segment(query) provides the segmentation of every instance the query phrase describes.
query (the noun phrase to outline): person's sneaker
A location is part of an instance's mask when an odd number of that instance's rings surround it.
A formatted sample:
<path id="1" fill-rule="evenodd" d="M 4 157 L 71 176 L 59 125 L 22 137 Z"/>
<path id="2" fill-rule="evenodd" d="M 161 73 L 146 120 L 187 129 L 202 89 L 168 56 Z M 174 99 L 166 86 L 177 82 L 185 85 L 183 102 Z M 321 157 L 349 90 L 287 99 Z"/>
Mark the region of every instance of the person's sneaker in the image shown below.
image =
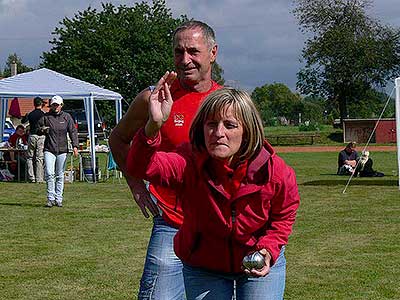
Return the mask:
<path id="1" fill-rule="evenodd" d="M 54 204 L 58 207 L 62 207 L 62 202 L 57 202 Z"/>
<path id="2" fill-rule="evenodd" d="M 49 208 L 55 205 L 54 201 L 48 200 L 46 206 L 46 207 L 50 207 Z"/>

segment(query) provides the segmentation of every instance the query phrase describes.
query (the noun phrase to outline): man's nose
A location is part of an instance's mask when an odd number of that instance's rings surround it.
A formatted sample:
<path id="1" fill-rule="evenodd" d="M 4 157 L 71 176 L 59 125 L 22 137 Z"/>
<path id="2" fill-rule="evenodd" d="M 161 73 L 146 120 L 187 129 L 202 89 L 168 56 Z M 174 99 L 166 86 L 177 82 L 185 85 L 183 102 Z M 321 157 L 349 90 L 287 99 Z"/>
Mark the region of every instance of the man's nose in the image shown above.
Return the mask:
<path id="1" fill-rule="evenodd" d="M 191 62 L 190 55 L 185 51 L 183 54 L 183 62 L 186 66 L 187 65 Z"/>

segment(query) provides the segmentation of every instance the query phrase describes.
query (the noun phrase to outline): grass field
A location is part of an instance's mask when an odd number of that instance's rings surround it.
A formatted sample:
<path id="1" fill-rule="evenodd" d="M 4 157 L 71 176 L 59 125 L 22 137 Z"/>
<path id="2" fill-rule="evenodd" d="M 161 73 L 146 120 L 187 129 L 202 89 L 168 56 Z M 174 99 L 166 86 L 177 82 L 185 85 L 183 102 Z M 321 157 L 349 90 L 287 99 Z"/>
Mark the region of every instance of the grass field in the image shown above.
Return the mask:
<path id="1" fill-rule="evenodd" d="M 96 184 L 82 183 L 66 184 L 64 208 L 45 208 L 45 186 L 25 183 L 0 183 L 0 299 L 135 299 L 152 221 L 143 218 L 131 197 L 126 185 L 110 181 Z M 392 152 L 372 153 L 375 168 L 386 173 L 386 178 L 355 178 L 347 190 L 346 194 L 342 194 L 347 178 L 335 176 L 337 153 L 288 153 L 281 156 L 296 170 L 302 200 L 294 230 L 287 247 L 286 254 L 288 264 L 285 300 L 338 299 L 400 299 L 400 260 L 400 243 L 397 238 L 400 228 L 400 192 L 397 187 L 396 167 L 396 154 Z"/>
<path id="2" fill-rule="evenodd" d="M 284 136 L 288 134 L 294 135 L 299 134 L 299 135 L 306 134 L 316 134 L 319 136 L 314 139 L 314 144 L 325 145 L 339 145 L 343 144 L 343 130 L 335 128 L 329 125 L 319 125 L 319 131 L 309 131 L 305 132 L 303 131 L 299 131 L 299 126 L 277 126 L 265 127 L 264 129 L 266 137 L 273 136 L 277 136 L 281 135 Z M 289 139 L 285 139 L 280 141 L 281 145 L 310 144 L 310 139 L 298 138 L 299 139 L 293 138 Z M 270 141 L 273 146 L 276 140 L 271 137 Z"/>

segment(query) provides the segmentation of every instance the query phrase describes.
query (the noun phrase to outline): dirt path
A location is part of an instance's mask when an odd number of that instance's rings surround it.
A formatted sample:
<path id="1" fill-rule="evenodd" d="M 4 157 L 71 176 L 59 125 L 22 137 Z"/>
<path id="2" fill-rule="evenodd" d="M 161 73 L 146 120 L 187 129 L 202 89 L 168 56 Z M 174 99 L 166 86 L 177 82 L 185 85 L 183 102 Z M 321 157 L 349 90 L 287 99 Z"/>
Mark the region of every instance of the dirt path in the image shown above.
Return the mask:
<path id="1" fill-rule="evenodd" d="M 273 146 L 277 153 L 301 152 L 338 152 L 344 149 L 345 146 Z M 370 145 L 367 149 L 367 150 L 372 152 L 391 151 L 396 151 L 396 146 L 372 146 Z M 358 152 L 359 151 L 363 150 L 363 146 L 361 146 L 357 147 Z"/>

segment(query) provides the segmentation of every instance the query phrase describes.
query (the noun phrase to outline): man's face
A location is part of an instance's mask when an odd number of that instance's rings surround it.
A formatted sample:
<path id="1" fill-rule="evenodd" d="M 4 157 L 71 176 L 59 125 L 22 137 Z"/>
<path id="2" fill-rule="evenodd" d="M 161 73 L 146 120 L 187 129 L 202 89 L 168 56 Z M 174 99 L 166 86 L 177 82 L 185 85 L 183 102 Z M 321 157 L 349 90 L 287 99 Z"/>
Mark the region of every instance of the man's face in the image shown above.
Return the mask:
<path id="1" fill-rule="evenodd" d="M 16 131 L 16 134 L 20 136 L 23 136 L 25 132 L 24 128 L 20 128 L 22 127 L 18 128 Z"/>
<path id="2" fill-rule="evenodd" d="M 182 82 L 188 85 L 194 85 L 203 81 L 211 79 L 211 64 L 215 61 L 217 53 L 217 47 L 216 45 L 210 50 L 200 28 L 197 28 L 180 31 L 176 34 L 174 44 L 174 61 L 178 77 Z"/>
<path id="3" fill-rule="evenodd" d="M 350 154 L 355 151 L 355 148 L 351 147 L 346 147 L 346 152 Z"/>

